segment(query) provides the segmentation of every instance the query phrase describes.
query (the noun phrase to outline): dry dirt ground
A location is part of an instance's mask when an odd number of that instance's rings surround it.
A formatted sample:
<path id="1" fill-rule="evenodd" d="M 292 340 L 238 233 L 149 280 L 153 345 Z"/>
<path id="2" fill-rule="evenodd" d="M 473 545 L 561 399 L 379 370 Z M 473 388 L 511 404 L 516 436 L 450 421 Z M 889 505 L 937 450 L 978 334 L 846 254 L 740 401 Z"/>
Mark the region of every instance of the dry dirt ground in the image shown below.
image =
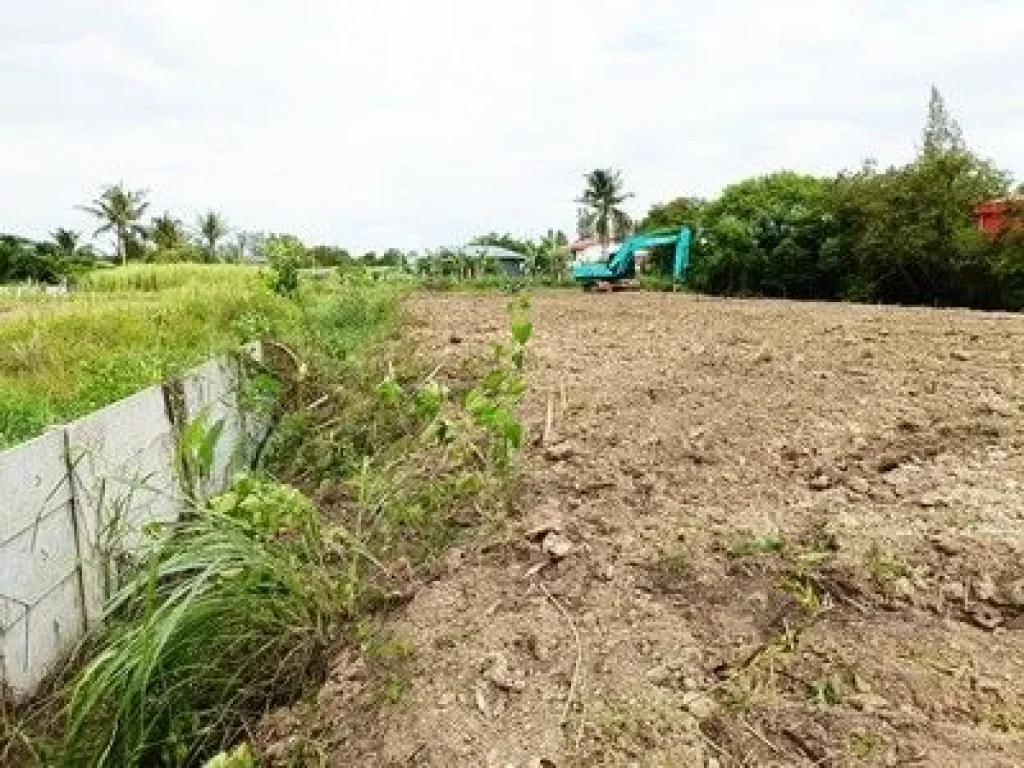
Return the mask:
<path id="1" fill-rule="evenodd" d="M 364 663 L 345 654 L 337 660 L 304 731 L 316 741 L 319 761 L 326 765 L 518 768 L 604 766 L 1021 766 L 1024 754 L 1024 316 L 832 304 L 728 300 L 646 293 L 599 295 L 553 291 L 533 296 L 529 394 L 523 413 L 532 433 L 513 516 L 502 525 L 473 531 L 447 558 L 443 570 L 388 622 L 404 661 L 371 707 Z M 408 308 L 421 322 L 412 330 L 450 370 L 468 356 L 483 354 L 506 329 L 505 298 L 494 294 L 417 297 Z M 554 434 L 539 444 L 550 408 Z"/>

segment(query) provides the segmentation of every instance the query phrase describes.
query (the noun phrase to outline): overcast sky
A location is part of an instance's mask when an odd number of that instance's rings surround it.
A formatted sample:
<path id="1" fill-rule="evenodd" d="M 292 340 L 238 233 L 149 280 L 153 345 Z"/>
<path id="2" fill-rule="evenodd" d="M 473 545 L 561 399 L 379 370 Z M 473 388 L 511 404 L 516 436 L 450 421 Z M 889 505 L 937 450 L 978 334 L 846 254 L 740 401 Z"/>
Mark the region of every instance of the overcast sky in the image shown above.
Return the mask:
<path id="1" fill-rule="evenodd" d="M 909 159 L 917 143 L 931 82 L 940 86 L 971 147 L 1024 177 L 1024 2 L 1017 0 L 703 0 L 244 0 L 5 0 L 0 17 L 0 230 L 42 236 L 59 225 L 87 229 L 90 222 L 74 208 L 113 180 L 149 189 L 154 213 L 167 209 L 191 221 L 199 210 L 213 205 L 239 228 L 294 232 L 310 242 L 369 248 L 415 248 L 457 243 L 490 229 L 531 235 L 552 226 L 571 230 L 583 173 L 599 165 L 620 168 L 635 195 L 631 211 L 641 215 L 651 203 L 683 194 L 713 195 L 728 182 L 781 168 L 830 173 L 871 156 L 885 164 Z"/>

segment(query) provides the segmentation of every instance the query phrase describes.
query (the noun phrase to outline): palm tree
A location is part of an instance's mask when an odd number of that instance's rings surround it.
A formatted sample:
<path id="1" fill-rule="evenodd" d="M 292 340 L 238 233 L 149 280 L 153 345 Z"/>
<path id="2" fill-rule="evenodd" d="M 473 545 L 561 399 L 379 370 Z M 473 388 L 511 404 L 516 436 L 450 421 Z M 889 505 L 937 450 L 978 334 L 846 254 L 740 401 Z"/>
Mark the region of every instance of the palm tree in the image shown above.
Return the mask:
<path id="1" fill-rule="evenodd" d="M 577 202 L 583 205 L 587 211 L 587 218 L 601 242 L 602 246 L 607 246 L 612 236 L 621 236 L 626 234 L 631 226 L 631 220 L 627 213 L 619 206 L 633 195 L 623 191 L 621 172 L 608 169 L 597 169 L 586 175 L 587 186 L 582 196 Z"/>
<path id="2" fill-rule="evenodd" d="M 149 205 L 145 199 L 146 191 L 126 189 L 123 183 L 106 186 L 101 195 L 91 204 L 80 208 L 104 223 L 94 232 L 97 235 L 113 231 L 116 240 L 117 256 L 124 265 L 127 260 L 127 243 L 131 238 L 145 235 L 145 229 L 140 223 Z"/>
<path id="3" fill-rule="evenodd" d="M 216 260 L 216 244 L 230 232 L 225 219 L 217 212 L 212 209 L 200 216 L 198 223 L 198 229 L 206 247 L 211 261 Z"/>
<path id="4" fill-rule="evenodd" d="M 152 220 L 149 232 L 149 237 L 158 249 L 168 251 L 179 247 L 185 244 L 186 238 L 184 226 L 180 220 L 173 217 L 168 211 L 161 216 L 157 217 Z"/>

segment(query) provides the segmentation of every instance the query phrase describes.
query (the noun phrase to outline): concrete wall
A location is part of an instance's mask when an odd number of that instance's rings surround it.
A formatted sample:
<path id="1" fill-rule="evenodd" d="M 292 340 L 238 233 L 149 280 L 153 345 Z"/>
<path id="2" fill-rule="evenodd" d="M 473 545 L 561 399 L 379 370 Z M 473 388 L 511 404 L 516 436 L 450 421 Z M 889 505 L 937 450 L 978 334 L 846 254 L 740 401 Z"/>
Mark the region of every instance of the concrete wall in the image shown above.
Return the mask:
<path id="1" fill-rule="evenodd" d="M 173 382 L 145 390 L 88 416 L 0 454 L 0 686 L 5 686 L 17 699 L 28 695 L 55 669 L 88 628 L 101 621 L 104 602 L 142 540 L 147 523 L 174 521 L 181 513 L 189 498 L 202 499 L 225 488 L 233 473 L 243 466 L 253 429 L 240 406 L 241 365 L 236 359 L 214 359 Z M 221 424 L 211 469 L 200 477 L 181 471 L 179 434 L 198 419 L 208 428 Z"/>

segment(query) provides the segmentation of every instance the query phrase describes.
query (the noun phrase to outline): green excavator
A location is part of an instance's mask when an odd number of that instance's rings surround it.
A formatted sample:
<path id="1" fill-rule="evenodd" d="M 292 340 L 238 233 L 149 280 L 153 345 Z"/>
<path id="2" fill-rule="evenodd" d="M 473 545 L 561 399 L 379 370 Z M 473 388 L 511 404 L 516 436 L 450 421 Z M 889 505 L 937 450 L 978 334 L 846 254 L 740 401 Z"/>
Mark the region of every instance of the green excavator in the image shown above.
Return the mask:
<path id="1" fill-rule="evenodd" d="M 682 227 L 660 230 L 634 235 L 627 239 L 603 262 L 578 264 L 573 267 L 573 278 L 587 289 L 604 286 L 614 287 L 634 277 L 637 254 L 660 246 L 675 245 L 675 255 L 673 263 L 673 278 L 676 283 L 681 280 L 689 264 L 692 235 L 690 227 Z"/>

